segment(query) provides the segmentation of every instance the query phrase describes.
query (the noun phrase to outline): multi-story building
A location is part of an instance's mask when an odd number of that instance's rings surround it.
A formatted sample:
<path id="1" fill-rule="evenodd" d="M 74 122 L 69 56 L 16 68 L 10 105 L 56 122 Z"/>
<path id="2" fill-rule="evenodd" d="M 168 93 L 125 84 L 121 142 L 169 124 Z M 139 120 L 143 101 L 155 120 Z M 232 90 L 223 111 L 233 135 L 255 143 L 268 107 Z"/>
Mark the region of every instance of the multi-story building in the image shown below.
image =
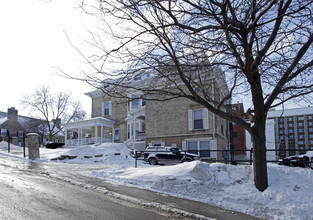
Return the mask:
<path id="1" fill-rule="evenodd" d="M 273 119 L 275 122 L 275 146 L 277 150 L 280 150 L 278 156 L 281 157 L 292 155 L 299 153 L 305 152 L 313 149 L 313 107 L 304 107 L 306 108 L 301 108 L 278 110 L 270 110 L 267 115 L 268 119 Z"/>
<path id="2" fill-rule="evenodd" d="M 246 132 L 244 128 L 244 127 L 241 126 L 231 122 L 229 122 L 229 128 L 230 132 L 229 137 L 230 135 L 230 149 L 234 150 L 232 153 L 232 160 L 236 159 L 240 159 L 246 155 Z M 238 103 L 240 102 L 232 104 L 231 103 L 232 108 L 237 112 L 242 113 L 244 113 L 244 108 L 243 103 Z M 245 119 L 245 117 L 243 116 L 237 116 L 240 117 L 243 119 Z M 246 159 L 244 158 L 243 158 L 241 159 Z"/>
<path id="3" fill-rule="evenodd" d="M 125 143 L 131 148 L 139 150 L 143 150 L 150 145 L 173 146 L 196 153 L 205 158 L 220 158 L 224 155 L 215 151 L 210 152 L 209 150 L 226 149 L 228 144 L 227 133 L 227 122 L 197 103 L 185 98 L 177 98 L 166 101 L 157 101 L 157 94 L 152 95 L 128 89 L 126 98 L 116 98 L 114 94 L 104 93 L 101 88 L 85 94 L 92 98 L 92 118 L 84 121 L 65 124 L 63 126 L 66 133 L 66 145 L 74 145 L 92 143 L 101 143 L 111 141 Z M 228 92 L 224 72 L 215 69 L 208 81 L 208 91 L 212 93 L 218 101 Z M 148 76 L 142 75 L 140 76 L 135 76 L 130 83 L 145 83 L 145 80 L 149 80 Z M 103 83 L 103 89 L 107 89 L 111 86 L 107 83 Z"/>

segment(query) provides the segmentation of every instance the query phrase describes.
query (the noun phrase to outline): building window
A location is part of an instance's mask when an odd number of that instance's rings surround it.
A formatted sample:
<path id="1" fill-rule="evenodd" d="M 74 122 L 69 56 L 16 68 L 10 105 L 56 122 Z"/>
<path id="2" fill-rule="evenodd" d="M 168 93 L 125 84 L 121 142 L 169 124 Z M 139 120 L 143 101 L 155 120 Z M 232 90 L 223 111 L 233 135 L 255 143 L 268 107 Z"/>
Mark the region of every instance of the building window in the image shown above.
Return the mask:
<path id="1" fill-rule="evenodd" d="M 304 143 L 304 141 L 298 141 L 299 146 L 300 145 L 303 145 Z"/>
<path id="2" fill-rule="evenodd" d="M 284 140 L 285 138 L 285 136 L 279 136 L 280 141 L 281 140 Z"/>
<path id="3" fill-rule="evenodd" d="M 1 131 L 1 136 L 7 136 L 7 129 L 0 129 Z"/>
<path id="4" fill-rule="evenodd" d="M 119 140 L 119 129 L 115 129 L 114 132 L 114 140 Z"/>
<path id="5" fill-rule="evenodd" d="M 308 122 L 308 126 L 312 126 L 313 124 L 313 122 Z"/>
<path id="6" fill-rule="evenodd" d="M 309 138 L 313 138 L 313 134 L 309 134 L 308 136 Z"/>
<path id="7" fill-rule="evenodd" d="M 289 129 L 288 132 L 289 133 L 294 133 L 294 130 L 293 129 Z"/>
<path id="8" fill-rule="evenodd" d="M 278 118 L 279 123 L 280 122 L 284 122 L 284 118 Z"/>
<path id="9" fill-rule="evenodd" d="M 279 130 L 279 134 L 284 134 L 284 130 Z"/>
<path id="10" fill-rule="evenodd" d="M 302 116 L 298 116 L 297 119 L 299 122 L 300 120 L 303 121 L 304 119 L 304 117 Z"/>
<path id="11" fill-rule="evenodd" d="M 295 125 L 291 124 L 288 124 L 288 127 L 293 127 Z"/>
<path id="12" fill-rule="evenodd" d="M 110 116 L 111 114 L 112 104 L 111 106 L 111 101 L 106 101 L 104 102 L 103 103 L 102 115 L 104 116 Z"/>
<path id="13" fill-rule="evenodd" d="M 298 125 L 298 127 L 302 127 L 303 125 L 302 121 L 301 123 L 296 124 Z"/>
<path id="14" fill-rule="evenodd" d="M 287 138 L 292 139 L 296 138 L 293 136 L 295 135 L 291 135 Z"/>
<path id="15" fill-rule="evenodd" d="M 303 139 L 304 137 L 304 135 L 298 135 L 299 140 L 300 138 Z"/>
<path id="16" fill-rule="evenodd" d="M 303 133 L 304 131 L 304 129 L 298 129 L 298 133 Z"/>
<path id="17" fill-rule="evenodd" d="M 128 110 L 131 111 L 139 109 L 141 107 L 145 106 L 146 102 L 146 96 L 144 95 L 141 96 L 137 95 L 133 95 L 128 99 L 130 99 L 128 103 Z"/>
<path id="18" fill-rule="evenodd" d="M 280 124 L 279 127 L 280 128 L 284 128 L 284 124 Z"/>
<path id="19" fill-rule="evenodd" d="M 309 132 L 313 132 L 313 128 L 309 128 L 308 130 Z"/>
<path id="20" fill-rule="evenodd" d="M 203 129 L 203 121 L 202 110 L 194 110 L 194 119 L 193 117 L 194 123 L 193 123 L 194 125 L 194 129 Z"/>
<path id="21" fill-rule="evenodd" d="M 187 151 L 190 153 L 197 154 L 201 157 L 210 157 L 210 141 L 189 141 L 191 142 L 187 142 Z"/>
<path id="22" fill-rule="evenodd" d="M 312 120 L 313 118 L 313 116 L 311 115 L 307 116 L 308 121 L 309 120 Z"/>
<path id="23" fill-rule="evenodd" d="M 288 117 L 288 121 L 293 121 L 293 117 Z"/>
<path id="24" fill-rule="evenodd" d="M 202 109 L 188 110 L 188 128 L 189 130 L 193 130 L 208 129 L 209 128 L 208 121 L 208 110 L 205 108 Z"/>
<path id="25" fill-rule="evenodd" d="M 24 136 L 24 132 L 22 131 L 18 131 L 18 137 L 22 138 Z"/>

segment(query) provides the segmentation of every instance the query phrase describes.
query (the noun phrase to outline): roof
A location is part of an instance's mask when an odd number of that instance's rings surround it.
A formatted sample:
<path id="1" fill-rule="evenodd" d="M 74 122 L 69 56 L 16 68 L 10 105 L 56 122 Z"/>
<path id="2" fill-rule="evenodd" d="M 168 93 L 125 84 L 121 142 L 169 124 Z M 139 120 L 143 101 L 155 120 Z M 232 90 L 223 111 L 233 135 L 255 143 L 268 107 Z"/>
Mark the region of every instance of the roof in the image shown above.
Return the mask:
<path id="1" fill-rule="evenodd" d="M 268 111 L 267 118 L 279 117 L 296 116 L 313 114 L 313 107 L 304 107 L 302 108 L 285 109 L 281 110 L 272 110 Z"/>
<path id="2" fill-rule="evenodd" d="M 9 119 L 5 118 L 0 118 L 0 125 L 7 121 Z"/>
<path id="3" fill-rule="evenodd" d="M 41 119 L 33 118 L 25 116 L 18 115 L 18 121 L 24 128 L 25 126 L 25 124 L 29 122 L 30 118 L 32 120 L 43 120 Z M 4 112 L 0 111 L 0 124 L 4 123 L 7 119 L 7 112 Z"/>
<path id="4" fill-rule="evenodd" d="M 93 118 L 81 121 L 74 122 L 70 122 L 65 124 L 60 125 L 65 129 L 71 129 L 81 127 L 91 126 L 100 125 L 111 127 L 113 128 L 115 123 L 115 121 L 106 118 L 100 117 L 95 117 L 97 118 Z"/>
<path id="5" fill-rule="evenodd" d="M 166 71 L 171 75 L 164 76 L 156 74 L 156 71 L 150 70 L 143 70 L 139 73 L 135 74 L 131 74 L 130 76 L 113 79 L 108 79 L 102 82 L 102 88 L 98 88 L 90 92 L 84 93 L 91 98 L 99 97 L 105 94 L 114 93 L 117 91 L 116 88 L 120 88 L 123 90 L 132 90 L 136 91 L 136 87 L 140 88 L 139 90 L 143 89 L 144 92 L 145 88 L 151 88 L 151 86 L 156 87 L 160 87 L 160 88 L 164 86 L 172 88 L 176 86 L 184 85 L 184 84 L 179 78 L 176 74 L 170 74 L 171 70 Z M 225 73 L 219 68 L 208 68 L 196 72 L 200 76 L 204 79 L 209 80 L 214 79 L 217 83 L 219 85 L 219 89 L 223 96 L 227 95 L 229 90 L 227 84 L 225 80 Z M 169 78 L 176 81 L 176 85 L 167 85 Z M 196 76 L 193 80 L 194 82 L 198 82 L 199 80 Z M 193 70 L 189 70 L 186 72 L 192 73 L 195 71 Z M 140 79 L 136 79 L 136 75 L 140 75 Z"/>

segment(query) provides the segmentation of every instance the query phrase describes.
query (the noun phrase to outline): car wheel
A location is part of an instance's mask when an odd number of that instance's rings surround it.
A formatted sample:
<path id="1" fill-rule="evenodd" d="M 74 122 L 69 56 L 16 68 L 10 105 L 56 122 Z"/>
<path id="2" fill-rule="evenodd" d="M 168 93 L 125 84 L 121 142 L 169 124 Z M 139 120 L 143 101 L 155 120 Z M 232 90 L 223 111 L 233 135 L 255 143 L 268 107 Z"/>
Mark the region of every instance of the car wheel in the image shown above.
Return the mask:
<path id="1" fill-rule="evenodd" d="M 183 158 L 181 161 L 181 163 L 187 162 L 191 162 L 193 160 L 190 158 Z"/>
<path id="2" fill-rule="evenodd" d="M 157 159 L 153 158 L 151 159 L 149 159 L 149 164 L 152 165 L 157 165 L 158 164 Z"/>

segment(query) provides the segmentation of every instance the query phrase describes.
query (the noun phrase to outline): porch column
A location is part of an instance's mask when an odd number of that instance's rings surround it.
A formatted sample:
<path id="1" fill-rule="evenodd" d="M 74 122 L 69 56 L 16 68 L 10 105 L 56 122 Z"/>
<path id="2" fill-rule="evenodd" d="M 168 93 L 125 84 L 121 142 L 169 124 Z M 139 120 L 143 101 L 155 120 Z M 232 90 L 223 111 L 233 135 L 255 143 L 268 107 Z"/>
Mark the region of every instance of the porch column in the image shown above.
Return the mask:
<path id="1" fill-rule="evenodd" d="M 134 115 L 133 117 L 133 141 L 137 140 L 136 139 L 136 119 Z"/>
<path id="2" fill-rule="evenodd" d="M 95 125 L 95 143 L 98 143 L 98 125 Z"/>
<path id="3" fill-rule="evenodd" d="M 67 141 L 68 131 L 69 130 L 65 129 L 65 147 L 67 145 Z"/>
<path id="4" fill-rule="evenodd" d="M 100 143 L 101 143 L 105 142 L 102 140 L 104 140 L 103 137 L 103 125 L 101 125 L 101 139 Z"/>
<path id="5" fill-rule="evenodd" d="M 113 125 L 112 130 L 112 143 L 114 143 L 115 137 L 115 129 Z"/>
<path id="6" fill-rule="evenodd" d="M 79 127 L 78 130 L 78 145 L 81 145 L 82 143 L 82 127 Z"/>

